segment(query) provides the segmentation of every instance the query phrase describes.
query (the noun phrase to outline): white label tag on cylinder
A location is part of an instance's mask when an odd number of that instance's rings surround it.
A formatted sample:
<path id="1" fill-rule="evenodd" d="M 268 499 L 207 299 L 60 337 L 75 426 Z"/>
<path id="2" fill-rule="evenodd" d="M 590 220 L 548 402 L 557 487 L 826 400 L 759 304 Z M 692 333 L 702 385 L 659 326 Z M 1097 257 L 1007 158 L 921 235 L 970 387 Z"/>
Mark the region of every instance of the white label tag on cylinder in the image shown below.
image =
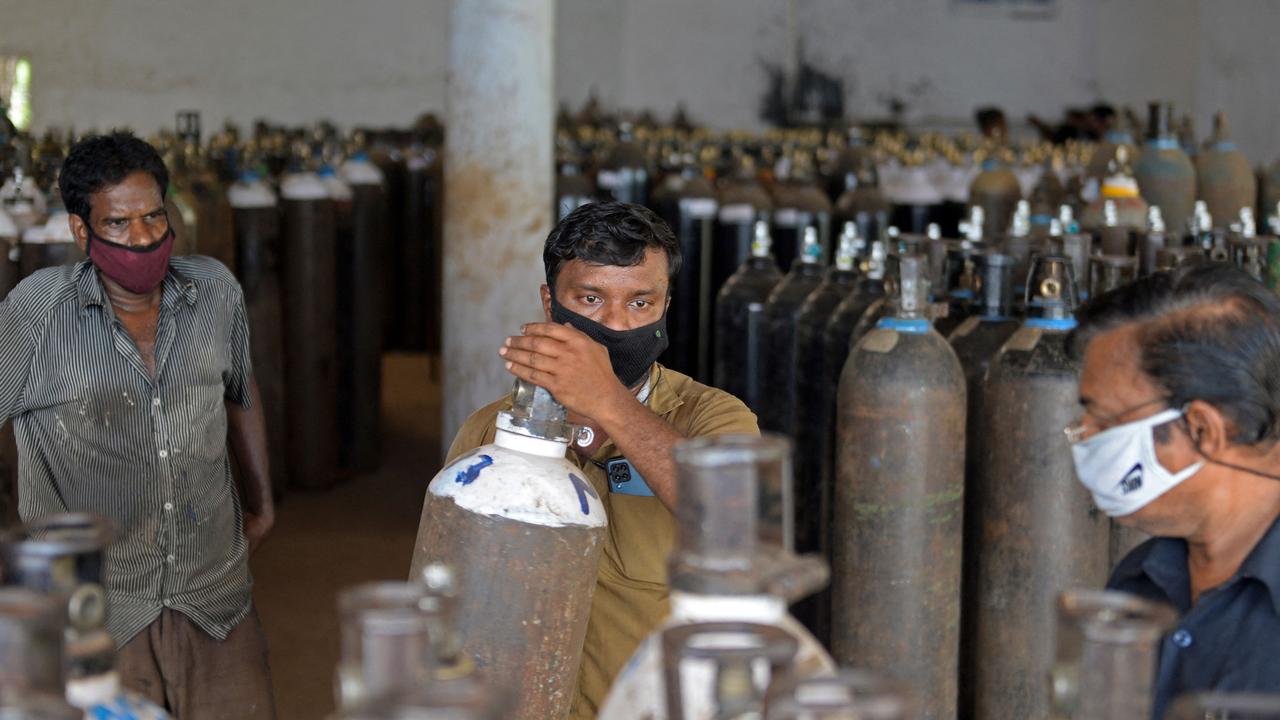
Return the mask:
<path id="1" fill-rule="evenodd" d="M 685 198 L 680 201 L 680 205 L 684 212 L 688 214 L 691 218 L 700 220 L 712 218 L 716 216 L 717 204 L 715 200 L 711 198 Z"/>
<path id="2" fill-rule="evenodd" d="M 726 224 L 747 223 L 755 221 L 756 212 L 755 208 L 749 204 L 733 204 L 724 206 L 719 209 L 719 221 Z"/>

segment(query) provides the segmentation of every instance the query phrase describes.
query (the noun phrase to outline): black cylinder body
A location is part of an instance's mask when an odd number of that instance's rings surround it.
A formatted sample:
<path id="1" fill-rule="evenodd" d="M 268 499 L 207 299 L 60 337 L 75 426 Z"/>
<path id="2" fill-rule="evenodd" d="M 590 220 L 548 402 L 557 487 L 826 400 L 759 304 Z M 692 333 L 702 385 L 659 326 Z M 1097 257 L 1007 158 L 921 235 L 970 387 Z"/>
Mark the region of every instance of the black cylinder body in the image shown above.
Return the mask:
<path id="1" fill-rule="evenodd" d="M 405 161 L 399 150 L 384 149 L 372 154 L 371 158 L 382 172 L 384 181 L 384 198 L 387 211 L 384 243 L 377 261 L 377 281 L 380 287 L 380 322 L 383 348 L 398 348 L 398 313 L 395 306 L 398 301 L 399 249 L 406 236 L 405 222 L 406 218 L 405 199 L 407 169 Z"/>
<path id="2" fill-rule="evenodd" d="M 770 294 L 782 277 L 771 256 L 749 258 L 725 284 L 718 295 L 716 308 L 714 385 L 743 401 L 758 416 L 761 412 L 763 395 L 765 391 L 763 366 L 766 338 L 764 309 Z"/>
<path id="3" fill-rule="evenodd" d="M 284 201 L 283 288 L 285 381 L 287 423 L 286 446 L 289 477 L 292 486 L 301 489 L 324 489 L 332 486 L 338 479 L 337 362 L 335 267 L 335 222 L 333 202 L 328 199 L 290 199 L 286 193 Z"/>
<path id="4" fill-rule="evenodd" d="M 1051 666 L 1054 652 L 1045 639 L 1055 631 L 1054 599 L 1064 587 L 1101 587 L 1107 579 L 1109 540 L 1108 519 L 1093 507 L 1088 491 L 1076 480 L 1070 448 L 1062 429 L 1075 420 L 1078 410 L 1078 363 L 1067 354 L 1066 340 L 1073 321 L 1031 319 L 1013 335 L 991 364 L 985 384 L 980 428 L 982 451 L 970 502 L 975 514 L 966 519 L 972 529 L 966 567 L 972 582 L 966 589 L 966 666 L 972 668 L 973 717 L 982 719 L 1048 717 L 1050 709 L 1044 669 Z"/>
<path id="5" fill-rule="evenodd" d="M 963 371 L 952 349 L 922 318 L 901 332 L 888 321 L 865 336 L 855 348 L 841 376 L 838 398 L 839 458 L 835 498 L 832 624 L 832 651 L 839 664 L 869 667 L 909 680 L 919 691 L 920 719 L 929 720 L 953 719 L 956 715 L 960 602 L 965 396 Z"/>
<path id="6" fill-rule="evenodd" d="M 817 186 L 806 180 L 797 179 L 780 183 L 774 188 L 772 221 L 773 251 L 779 268 L 784 272 L 788 272 L 799 254 L 805 227 L 813 226 L 818 230 L 819 243 L 830 251 L 831 225 L 831 202 Z"/>
<path id="7" fill-rule="evenodd" d="M 442 251 L 440 239 L 441 218 L 441 169 L 436 151 L 428 149 L 410 153 L 405 164 L 402 236 L 397 238 L 395 299 L 394 310 L 396 318 L 396 349 L 439 352 L 441 313 L 441 269 Z"/>
<path id="8" fill-rule="evenodd" d="M 237 275 L 242 287 L 252 340 L 251 350 L 254 373 L 261 397 L 268 444 L 270 469 L 273 487 L 282 489 L 289 484 L 289 467 L 286 450 L 286 406 L 284 349 L 281 286 L 281 235 L 280 210 L 278 206 L 234 208 L 233 221 L 236 246 Z"/>
<path id="9" fill-rule="evenodd" d="M 794 440 L 801 428 L 797 413 L 795 381 L 798 375 L 797 321 L 800 309 L 807 298 L 822 282 L 827 269 L 819 263 L 797 262 L 772 292 L 765 307 L 766 345 L 764 360 L 764 378 L 769 391 L 763 400 L 760 422 L 761 429 L 781 433 Z"/>
<path id="10" fill-rule="evenodd" d="M 857 288 L 859 275 L 855 270 L 841 270 L 832 268 L 822 283 L 808 296 L 800 307 L 795 324 L 796 347 L 795 412 L 799 425 L 794 440 L 795 551 L 800 554 L 819 553 L 829 559 L 832 503 L 832 486 L 823 482 L 821 458 L 831 454 L 831 428 L 834 423 L 833 389 L 826 379 L 824 333 L 835 307 Z M 826 588 L 794 605 L 791 612 L 827 647 L 830 641 L 830 589 Z"/>
<path id="11" fill-rule="evenodd" d="M 712 286 L 710 259 L 717 205 L 713 188 L 701 175 L 695 173 L 664 184 L 655 191 L 653 199 L 658 213 L 671 227 L 681 248 L 681 268 L 674 285 L 667 315 L 667 329 L 671 345 L 660 359 L 663 364 L 704 383 L 710 381 L 711 371 L 710 365 L 714 290 Z"/>
<path id="12" fill-rule="evenodd" d="M 339 461 L 344 469 L 366 472 L 376 470 L 380 460 L 381 341 L 380 323 L 381 293 L 386 289 L 378 283 L 378 263 L 386 239 L 385 228 L 386 206 L 381 184 L 356 184 L 351 187 L 353 195 L 349 212 L 349 235 L 336 244 L 337 292 L 338 381 L 338 413 L 340 438 Z"/>

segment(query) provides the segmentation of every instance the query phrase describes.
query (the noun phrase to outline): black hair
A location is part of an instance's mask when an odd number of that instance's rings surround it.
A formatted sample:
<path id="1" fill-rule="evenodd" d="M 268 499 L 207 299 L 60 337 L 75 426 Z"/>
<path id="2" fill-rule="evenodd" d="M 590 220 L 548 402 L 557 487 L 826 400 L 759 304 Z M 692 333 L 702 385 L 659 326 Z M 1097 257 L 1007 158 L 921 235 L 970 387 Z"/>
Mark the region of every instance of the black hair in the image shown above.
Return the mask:
<path id="1" fill-rule="evenodd" d="M 679 244 L 668 224 L 649 209 L 637 204 L 610 201 L 591 203 L 576 208 L 556 225 L 546 239 L 543 256 L 547 284 L 553 288 L 559 272 L 566 262 L 576 259 L 595 265 L 634 266 L 642 262 L 649 248 L 661 249 L 666 253 L 668 261 L 669 294 L 682 264 Z"/>
<path id="2" fill-rule="evenodd" d="M 1138 324 L 1139 366 L 1166 393 L 1170 407 L 1179 408 L 1194 400 L 1206 401 L 1224 414 L 1231 424 L 1234 442 L 1251 445 L 1280 438 L 1280 297 L 1241 269 L 1224 263 L 1197 263 L 1150 276 L 1095 297 L 1078 311 L 1079 326 L 1070 342 L 1077 357 L 1096 334 L 1130 324 Z"/>
<path id="3" fill-rule="evenodd" d="M 165 197 L 169 180 L 169 174 L 159 154 L 151 145 L 127 132 L 115 132 L 105 135 L 91 136 L 83 139 L 73 145 L 61 167 L 58 183 L 63 203 L 69 213 L 81 217 L 88 225 L 91 208 L 90 195 L 118 185 L 134 172 L 143 171 L 151 175 L 159 187 L 161 198 Z"/>

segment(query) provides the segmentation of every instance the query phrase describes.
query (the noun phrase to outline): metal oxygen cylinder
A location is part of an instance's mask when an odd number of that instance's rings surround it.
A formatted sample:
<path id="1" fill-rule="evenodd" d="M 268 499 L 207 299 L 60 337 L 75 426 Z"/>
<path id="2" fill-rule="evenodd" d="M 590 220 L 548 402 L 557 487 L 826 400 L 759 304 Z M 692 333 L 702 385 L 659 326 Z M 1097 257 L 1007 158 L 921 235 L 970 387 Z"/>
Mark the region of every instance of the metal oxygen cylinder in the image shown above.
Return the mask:
<path id="1" fill-rule="evenodd" d="M 913 254 L 900 258 L 898 278 L 887 291 L 895 310 L 856 344 L 842 372 L 838 395 L 838 456 L 833 549 L 832 655 L 842 664 L 872 667 L 893 676 L 909 679 L 921 694 L 921 719 L 934 720 L 956 718 L 958 664 L 966 403 L 963 371 L 954 352 L 926 318 L 929 291 L 925 260 Z"/>
<path id="2" fill-rule="evenodd" d="M 1010 226 L 1017 204 L 1022 198 L 1021 186 L 1015 174 L 992 152 L 981 164 L 982 171 L 971 181 L 968 204 L 983 207 L 985 219 L 983 232 L 986 237 L 994 237 L 1004 234 Z"/>
<path id="3" fill-rule="evenodd" d="M 416 577 L 432 562 L 465 569 L 460 592 L 468 600 L 458 608 L 457 625 L 463 650 L 488 677 L 510 684 L 515 712 L 508 717 L 529 720 L 565 718 L 573 697 L 606 525 L 605 511 L 596 490 L 564 456 L 577 430 L 566 421 L 566 410 L 545 389 L 517 380 L 512 396 L 512 409 L 498 413 L 496 439 L 444 468 L 429 484 L 409 576 Z"/>
<path id="4" fill-rule="evenodd" d="M 238 178 L 228 189 L 228 200 L 233 212 L 233 229 L 236 245 L 236 275 L 241 285 L 252 335 L 251 350 L 254 374 L 259 386 L 268 442 L 269 464 L 273 486 L 282 489 L 289 484 L 286 444 L 286 410 L 284 376 L 282 266 L 281 219 L 277 195 L 252 167 L 244 167 Z"/>
<path id="5" fill-rule="evenodd" d="M 1071 453 L 1062 429 L 1076 418 L 1079 363 L 1068 354 L 1067 337 L 1076 324 L 1072 314 L 1077 302 L 1069 259 L 1061 256 L 1038 257 L 1027 280 L 1028 317 L 992 361 L 983 387 L 983 418 L 975 430 L 983 438 L 971 503 L 975 515 L 966 518 L 973 543 L 966 550 L 968 572 L 975 580 L 966 587 L 966 666 L 973 668 L 973 717 L 983 719 L 1045 717 L 1050 709 L 1040 678 L 1051 661 L 1049 646 L 1041 641 L 1053 628 L 1052 604 L 1056 593 L 1066 586 L 1101 586 L 1107 579 L 1109 531 L 1107 519 L 1094 508 L 1088 491 L 1076 480 Z"/>
<path id="6" fill-rule="evenodd" d="M 1232 224 L 1227 239 L 1227 246 L 1232 263 L 1260 282 L 1266 280 L 1266 261 L 1267 247 L 1265 241 L 1257 237 L 1256 223 L 1252 208 L 1246 207 L 1239 210 L 1239 221 Z"/>
<path id="7" fill-rule="evenodd" d="M 716 714 L 730 705 L 757 712 L 761 691 L 743 665 L 762 660 L 800 676 L 831 673 L 835 666 L 821 645 L 786 610 L 787 603 L 809 594 L 827 582 L 827 564 L 816 556 L 796 556 L 791 549 L 793 508 L 790 443 L 780 435 L 730 435 L 684 440 L 674 449 L 682 500 L 677 508 L 677 542 L 669 561 L 671 615 L 642 644 L 618 675 L 599 713 L 600 720 L 704 720 L 740 716 Z M 708 636 L 732 634 L 741 640 L 724 644 Z"/>
<path id="8" fill-rule="evenodd" d="M 340 165 L 337 173 L 350 195 L 350 234 L 347 242 L 339 242 L 336 248 L 337 280 L 337 335 L 340 349 L 338 371 L 339 461 L 344 468 L 359 472 L 372 472 L 381 461 L 381 359 L 383 346 L 380 322 L 383 301 L 381 295 L 386 289 L 380 282 L 379 260 L 385 256 L 387 213 L 383 174 L 363 150 L 356 150 Z"/>
<path id="9" fill-rule="evenodd" d="M 821 284 L 826 273 L 823 249 L 816 226 L 805 227 L 799 256 L 791 269 L 773 289 L 764 307 L 765 345 L 763 360 L 764 386 L 770 389 L 763 397 L 760 418 L 761 429 L 780 433 L 794 439 L 798 435 L 801 428 L 796 401 L 799 354 L 796 342 L 798 313 L 806 298 Z"/>
<path id="10" fill-rule="evenodd" d="M 1054 720 L 1128 720 L 1153 717 L 1154 687 L 1160 639 L 1177 621 L 1177 613 L 1173 608 L 1123 593 L 1083 590 L 1074 590 L 1061 593 L 1057 602 L 1057 625 L 1055 649 L 1050 666 L 1050 716 Z"/>
<path id="11" fill-rule="evenodd" d="M 765 690 L 771 682 L 786 676 L 798 650 L 797 640 L 781 628 L 772 625 L 738 622 L 706 622 L 672 626 L 662 631 L 663 667 L 667 720 L 758 718 L 763 707 Z M 698 699 L 687 698 L 686 678 L 689 664 L 710 665 L 714 670 L 710 705 L 715 707 L 711 715 L 699 711 Z M 762 683 L 759 669 L 763 666 L 768 668 Z"/>
<path id="12" fill-rule="evenodd" d="M 1138 270 L 1138 258 L 1128 255 L 1113 255 L 1103 254 L 1091 257 L 1089 261 L 1089 289 L 1090 297 L 1094 297 L 1132 282 L 1136 278 Z"/>
<path id="13" fill-rule="evenodd" d="M 772 201 L 768 193 L 757 180 L 755 160 L 749 155 L 741 152 L 735 156 L 731 174 L 720 186 L 717 197 L 718 208 L 714 228 L 714 239 L 709 261 L 711 265 L 710 284 L 713 323 L 717 323 L 719 293 L 727 281 L 742 265 L 750 260 L 756 231 L 756 223 L 762 220 L 767 223 L 772 209 Z M 711 371 L 713 385 L 716 363 L 716 343 L 713 339 L 707 364 Z"/>
<path id="14" fill-rule="evenodd" d="M 946 338 L 952 331 L 967 321 L 977 305 L 981 284 L 978 262 L 983 252 L 968 242 L 940 241 L 934 245 L 945 247 L 945 254 L 943 259 L 939 300 L 946 302 L 947 310 L 945 317 L 936 317 L 933 321 L 935 329 Z"/>
<path id="15" fill-rule="evenodd" d="M 714 225 L 718 206 L 714 189 L 704 176 L 692 156 L 683 156 L 679 170 L 666 178 L 653 193 L 653 200 L 657 214 L 668 223 L 675 235 L 681 251 L 681 269 L 671 290 L 671 302 L 667 314 L 667 330 L 671 343 L 660 359 L 664 365 L 702 382 L 709 382 L 711 375 L 710 363 L 714 296 L 719 287 L 712 288 L 712 254 L 714 238 Z"/>
<path id="16" fill-rule="evenodd" d="M 283 176 L 281 194 L 283 208 L 282 283 L 285 377 L 286 449 L 289 481 L 298 489 L 326 489 L 338 481 L 337 352 L 336 315 L 336 244 L 335 207 L 329 191 L 316 173 L 301 169 Z"/>
<path id="17" fill-rule="evenodd" d="M 63 598 L 18 587 L 0 588 L 0 717 L 10 720 L 82 720 L 85 716 L 84 711 L 70 705 L 63 699 L 64 641 L 63 635 L 66 624 L 66 606 Z"/>
<path id="18" fill-rule="evenodd" d="M 162 709 L 140 696 L 123 688 L 115 666 L 115 643 L 106 628 L 108 604 L 105 551 L 113 536 L 110 524 L 104 517 L 87 514 L 52 514 L 30 521 L 4 534 L 0 544 L 5 584 L 20 586 L 58 598 L 66 612 L 67 626 L 64 633 L 66 702 L 84 711 L 86 717 L 110 717 L 122 715 L 139 720 L 162 720 L 170 716 Z"/>
<path id="19" fill-rule="evenodd" d="M 649 200 L 649 166 L 643 148 L 636 141 L 633 128 L 630 123 L 624 122 L 619 126 L 615 143 L 597 172 L 596 183 L 602 195 L 616 201 L 647 205 Z"/>
<path id="20" fill-rule="evenodd" d="M 861 133 L 851 128 L 848 148 L 841 154 L 836 180 L 839 191 L 831 195 L 835 198 L 833 211 L 834 227 L 843 228 L 847 222 L 854 222 L 862 238 L 878 237 L 882 228 L 887 226 L 891 207 L 880 187 L 878 172 L 872 152 L 861 139 Z"/>
<path id="21" fill-rule="evenodd" d="M 831 384 L 826 378 L 825 329 L 836 307 L 859 287 L 860 269 L 865 244 L 855 223 L 849 221 L 844 225 L 833 267 L 829 269 L 825 280 L 802 302 L 796 320 L 796 340 L 795 415 L 803 420 L 804 431 L 795 434 L 795 545 L 798 553 L 817 553 L 830 560 L 831 485 L 823 480 L 823 458 L 832 454 L 831 437 L 834 420 Z M 797 603 L 792 612 L 823 644 L 829 644 L 830 628 L 830 592 L 829 588 Z"/>
<path id="22" fill-rule="evenodd" d="M 1171 238 L 1167 234 L 1162 212 L 1158 206 L 1153 205 L 1148 208 L 1148 214 L 1146 231 L 1138 237 L 1137 255 L 1139 264 L 1138 271 L 1139 277 L 1146 277 L 1157 271 L 1157 256 L 1159 252 L 1169 246 L 1172 239 L 1174 245 L 1178 244 L 1176 234 Z"/>
<path id="23" fill-rule="evenodd" d="M 764 720 L 911 720 L 915 714 L 914 702 L 907 690 L 899 685 L 876 675 L 856 670 L 841 670 L 834 675 L 798 678 L 789 676 L 770 686 L 765 702 Z"/>
<path id="24" fill-rule="evenodd" d="M 440 658 L 440 643 L 436 632 L 442 629 L 438 611 L 441 598 L 436 589 L 418 581 L 369 583 L 344 590 L 339 594 L 338 605 L 341 618 L 341 655 L 336 674 L 337 711 L 333 720 L 363 720 L 417 718 L 424 720 L 499 720 L 505 711 L 504 694 L 480 684 L 474 676 L 446 677 L 437 663 Z M 445 566 L 429 565 L 427 571 Z"/>
<path id="25" fill-rule="evenodd" d="M 763 365 L 766 339 L 765 306 L 772 290 L 783 279 L 771 254 L 771 238 L 767 222 L 761 220 L 756 223 L 751 255 L 720 289 L 716 303 L 714 385 L 740 399 L 755 413 L 761 413 L 766 390 Z"/>
<path id="26" fill-rule="evenodd" d="M 1219 112 L 1215 115 L 1213 137 L 1195 159 L 1197 198 L 1206 202 L 1210 214 L 1224 227 L 1244 209 L 1252 210 L 1257 198 L 1257 180 L 1248 161 L 1230 136 L 1226 112 Z"/>
<path id="27" fill-rule="evenodd" d="M 865 271 L 859 278 L 857 288 L 839 303 L 831 315 L 823 332 L 824 369 L 821 377 L 823 402 L 821 412 L 809 417 L 808 433 L 819 434 L 825 447 L 819 458 L 822 469 L 820 479 L 823 487 L 834 490 L 836 479 L 837 436 L 836 427 L 836 396 L 841 376 L 852 346 L 850 339 L 861 318 L 870 306 L 885 295 L 885 280 L 888 261 L 888 253 L 885 241 L 879 240 L 872 243 Z M 834 502 L 828 517 L 834 517 Z"/>
<path id="28" fill-rule="evenodd" d="M 1016 205 L 1007 231 L 1000 239 L 998 245 L 1001 252 L 1014 258 L 1014 278 L 1024 278 L 1030 269 L 1032 258 L 1032 243 L 1030 219 L 1030 207 L 1027 201 L 1019 200 Z M 1015 287 L 1015 296 L 1020 300 L 1026 301 L 1021 287 Z"/>
<path id="29" fill-rule="evenodd" d="M 980 495 L 976 488 L 980 482 L 982 441 L 980 430 L 985 417 L 983 385 L 991 362 L 1008 339 L 1022 324 L 1014 314 L 1012 271 L 1015 259 L 991 249 L 978 256 L 979 290 L 979 309 L 947 337 L 965 373 L 967 406 L 965 465 L 965 505 L 964 546 L 968 555 L 973 555 L 966 549 L 977 547 L 981 541 L 979 529 L 973 519 L 979 516 L 978 509 L 973 507 Z M 971 708 L 973 703 L 973 668 L 971 656 L 973 614 L 969 597 L 962 612 L 961 655 L 960 708 Z M 977 581 L 975 564 L 969 559 L 964 565 L 964 586 L 968 595 Z"/>
<path id="30" fill-rule="evenodd" d="M 1160 206 L 1168 226 L 1177 229 L 1185 228 L 1191 216 L 1196 196 L 1196 170 L 1171 129 L 1172 105 L 1153 101 L 1149 106 L 1146 143 L 1133 168 L 1133 173 L 1138 183 L 1142 197 L 1148 205 Z"/>
<path id="31" fill-rule="evenodd" d="M 830 240 L 830 230 L 832 207 L 829 198 L 814 182 L 813 156 L 807 152 L 797 151 L 779 162 L 779 179 L 773 189 L 773 212 L 771 217 L 774 252 L 779 268 L 784 272 L 788 272 L 801 253 L 805 229 L 811 227 L 816 229 L 818 240 L 824 252 Z"/>

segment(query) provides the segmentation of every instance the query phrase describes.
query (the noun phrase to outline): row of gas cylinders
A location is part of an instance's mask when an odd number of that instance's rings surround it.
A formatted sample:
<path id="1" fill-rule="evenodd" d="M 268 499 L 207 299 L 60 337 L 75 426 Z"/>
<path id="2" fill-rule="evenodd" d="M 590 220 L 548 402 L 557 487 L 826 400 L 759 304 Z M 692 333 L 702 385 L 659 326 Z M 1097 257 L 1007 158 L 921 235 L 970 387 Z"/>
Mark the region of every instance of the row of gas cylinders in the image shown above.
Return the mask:
<path id="1" fill-rule="evenodd" d="M 1007 476 L 1021 505 L 1049 504 L 1031 513 L 1047 527 L 1012 522 L 1002 558 L 989 558 L 981 580 L 1001 585 L 980 628 L 986 655 L 966 659 L 964 687 L 995 695 L 976 713 L 959 698 L 961 518 L 964 512 L 964 377 L 954 351 L 919 315 L 922 257 L 904 255 L 891 319 L 870 332 L 854 353 L 864 381 L 840 391 L 854 407 L 841 417 L 842 434 L 865 436 L 868 454 L 841 467 L 837 522 L 845 524 L 832 576 L 837 602 L 832 653 L 787 611 L 787 604 L 826 585 L 828 563 L 818 555 L 792 552 L 793 514 L 816 514 L 793 489 L 791 442 L 776 434 L 692 439 L 674 449 L 680 490 L 675 548 L 669 561 L 670 615 L 637 647 L 594 715 L 604 720 L 713 720 L 718 718 L 820 720 L 907 720 L 972 717 L 1126 720 L 1151 717 L 1159 641 L 1177 620 L 1175 610 L 1120 593 L 1061 589 L 1076 581 L 1099 587 L 1106 562 L 1106 521 L 1091 515 L 1080 528 L 1081 501 L 1075 485 L 1051 490 L 1049 500 L 1032 496 L 1049 483 L 1028 480 L 1025 473 Z M 460 567 L 448 646 L 507 702 L 504 719 L 565 718 L 570 710 L 608 522 L 600 497 L 564 457 L 577 436 L 564 411 L 545 390 L 518 381 L 509 410 L 498 414 L 495 441 L 453 461 L 428 486 L 409 582 L 426 582 L 443 567 Z M 1195 718 L 1252 705 L 1280 713 L 1280 698 L 1188 697 L 1175 704 L 1167 718 Z M 1001 352 L 1039 361 L 1060 348 L 1060 327 L 1032 324 L 1019 329 Z M 1049 259 L 1037 272 L 1044 285 L 1071 279 L 1062 259 Z M 1101 539 L 1093 561 L 1082 561 L 1075 533 Z M 1066 320 L 1061 304 L 1040 319 Z M 992 366 L 1027 368 L 998 358 Z M 1050 372 L 1050 383 L 1069 382 Z"/>
<path id="2" fill-rule="evenodd" d="M 251 140 L 239 144 L 221 135 L 202 148 L 197 118 L 179 115 L 179 133 L 154 139 L 172 173 L 166 201 L 176 236 L 175 254 L 202 254 L 218 259 L 234 272 L 244 291 L 255 373 L 263 399 L 275 488 L 327 488 L 346 475 L 375 470 L 380 461 L 381 355 L 385 349 L 438 349 L 439 324 L 440 174 L 437 151 L 407 133 L 385 133 L 370 141 L 340 143 L 330 136 L 301 141 L 282 130 L 263 129 Z M 39 269 L 81 260 L 55 185 L 42 188 L 19 162 L 0 191 L 0 236 L 6 255 L 0 258 L 0 293 L 6 294 L 21 278 Z M 46 147 L 34 176 L 56 177 L 58 155 Z M 9 473 L 17 471 L 11 429 L 5 428 L 1 455 Z"/>
<path id="3" fill-rule="evenodd" d="M 783 273 L 801 256 L 804 227 L 813 227 L 825 257 L 835 256 L 842 226 L 854 221 L 862 238 L 873 241 L 892 226 L 910 234 L 925 234 L 933 224 L 947 237 L 996 238 L 1020 220 L 1027 235 L 1044 236 L 1064 203 L 1072 209 L 1061 230 L 1106 231 L 1108 252 L 1114 237 L 1145 230 L 1153 207 L 1159 207 L 1163 225 L 1176 233 L 1224 233 L 1243 224 L 1242 212 L 1265 218 L 1276 208 L 1274 194 L 1280 183 L 1268 182 L 1259 206 L 1258 183 L 1248 163 L 1229 137 L 1225 115 L 1220 115 L 1213 135 L 1192 161 L 1169 129 L 1170 105 L 1154 103 L 1145 145 L 1138 147 L 1123 126 L 1101 143 L 1056 150 L 1045 146 L 1011 147 L 926 137 L 908 141 L 888 133 L 873 137 L 854 127 L 846 140 L 810 133 L 754 138 L 651 130 L 645 138 L 625 124 L 613 135 L 588 127 L 559 131 L 556 216 L 562 218 L 578 206 L 601 198 L 646 204 L 671 225 L 680 245 L 684 264 L 673 288 L 668 323 L 671 345 L 661 362 L 703 382 L 712 382 L 715 364 L 712 340 L 717 296 L 729 276 L 750 256 L 754 225 L 762 219 L 769 224 L 774 258 Z M 983 208 L 982 219 L 966 223 L 966 206 Z M 926 149 L 936 157 L 928 162 L 918 157 Z M 1019 218 L 1015 210 L 1025 201 L 1028 211 Z"/>

